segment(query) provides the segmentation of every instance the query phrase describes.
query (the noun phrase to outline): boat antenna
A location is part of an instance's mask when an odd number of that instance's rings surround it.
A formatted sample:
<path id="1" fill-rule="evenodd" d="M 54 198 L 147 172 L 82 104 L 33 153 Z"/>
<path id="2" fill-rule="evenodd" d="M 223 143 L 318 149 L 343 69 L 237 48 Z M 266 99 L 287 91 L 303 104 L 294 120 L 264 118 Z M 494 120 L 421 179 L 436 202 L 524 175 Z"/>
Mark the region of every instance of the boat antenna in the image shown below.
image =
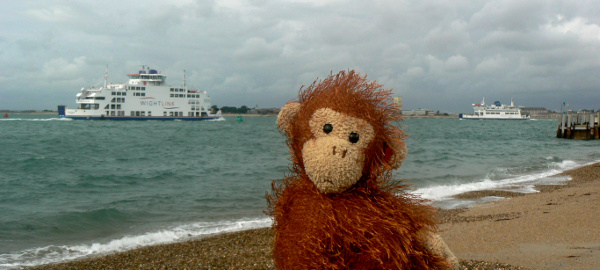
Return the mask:
<path id="1" fill-rule="evenodd" d="M 183 87 L 186 88 L 186 72 L 184 68 L 183 73 Z"/>
<path id="2" fill-rule="evenodd" d="M 106 66 L 104 81 L 104 88 L 108 87 L 107 86 L 108 74 L 108 63 Z"/>

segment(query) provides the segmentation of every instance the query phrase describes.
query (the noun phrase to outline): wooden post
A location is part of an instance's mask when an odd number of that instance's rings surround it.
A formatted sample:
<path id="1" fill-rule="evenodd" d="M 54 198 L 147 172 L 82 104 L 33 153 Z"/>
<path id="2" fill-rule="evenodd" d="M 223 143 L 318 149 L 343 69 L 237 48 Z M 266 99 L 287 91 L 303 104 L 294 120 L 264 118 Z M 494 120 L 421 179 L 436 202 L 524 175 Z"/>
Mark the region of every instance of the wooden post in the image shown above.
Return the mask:
<path id="1" fill-rule="evenodd" d="M 565 138 L 566 119 L 566 114 L 563 114 L 561 120 L 561 134 L 560 138 Z"/>
<path id="2" fill-rule="evenodd" d="M 589 116 L 588 128 L 590 131 L 590 139 L 594 139 L 595 138 L 594 121 L 595 123 L 594 115 L 592 112 Z"/>

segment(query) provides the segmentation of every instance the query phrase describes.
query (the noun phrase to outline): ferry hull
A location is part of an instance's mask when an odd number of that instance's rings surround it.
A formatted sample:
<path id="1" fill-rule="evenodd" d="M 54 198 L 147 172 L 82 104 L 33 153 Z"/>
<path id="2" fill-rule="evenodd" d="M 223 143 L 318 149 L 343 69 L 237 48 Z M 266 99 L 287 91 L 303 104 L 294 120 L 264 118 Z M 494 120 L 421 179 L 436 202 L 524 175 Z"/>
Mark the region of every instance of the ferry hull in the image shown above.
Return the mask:
<path id="1" fill-rule="evenodd" d="M 488 117 L 484 117 L 469 115 L 462 115 L 463 114 L 459 115 L 460 120 L 461 119 L 472 120 L 530 120 L 530 117 L 526 116 L 510 118 L 498 118 Z"/>
<path id="2" fill-rule="evenodd" d="M 69 114 L 69 112 L 64 105 L 58 105 L 58 114 L 59 118 L 66 118 L 76 120 L 117 120 L 124 121 L 128 120 L 145 121 L 153 120 L 164 121 L 171 121 L 175 120 L 188 121 L 217 120 L 222 118 L 222 115 L 220 113 L 202 116 L 116 116 L 94 115 L 87 115 L 83 114 L 77 115 Z"/>
<path id="3" fill-rule="evenodd" d="M 59 115 L 60 118 L 66 118 L 76 120 L 116 120 L 125 121 L 129 120 L 144 121 L 150 121 L 154 120 L 163 121 L 171 121 L 175 120 L 188 121 L 193 121 L 214 120 L 221 119 L 221 116 L 216 117 L 142 117 L 120 116 L 99 116 L 101 117 L 95 116 L 71 116 Z"/>

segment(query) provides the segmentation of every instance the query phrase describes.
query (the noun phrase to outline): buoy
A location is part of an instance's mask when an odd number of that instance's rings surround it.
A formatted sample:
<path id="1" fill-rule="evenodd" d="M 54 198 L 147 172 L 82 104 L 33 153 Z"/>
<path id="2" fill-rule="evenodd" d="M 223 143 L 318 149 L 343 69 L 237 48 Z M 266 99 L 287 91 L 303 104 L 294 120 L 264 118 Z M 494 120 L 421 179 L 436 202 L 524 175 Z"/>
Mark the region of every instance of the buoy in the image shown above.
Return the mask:
<path id="1" fill-rule="evenodd" d="M 241 121 L 240 122 L 244 120 L 242 118 L 240 114 L 239 116 L 238 114 L 237 121 Z"/>
<path id="2" fill-rule="evenodd" d="M 8 114 L 6 112 L 4 115 L 4 118 L 8 118 Z"/>

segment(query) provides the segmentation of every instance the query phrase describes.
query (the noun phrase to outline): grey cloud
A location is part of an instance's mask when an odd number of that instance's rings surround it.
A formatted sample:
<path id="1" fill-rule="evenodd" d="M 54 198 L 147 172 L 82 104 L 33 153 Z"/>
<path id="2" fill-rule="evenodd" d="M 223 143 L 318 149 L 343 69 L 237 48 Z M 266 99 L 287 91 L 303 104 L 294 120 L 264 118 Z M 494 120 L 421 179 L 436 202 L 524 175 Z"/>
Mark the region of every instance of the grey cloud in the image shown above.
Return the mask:
<path id="1" fill-rule="evenodd" d="M 594 1 L 518 1 L 510 0 L 445 2 L 401 0 L 377 1 L 222 1 L 181 1 L 168 2 L 128 1 L 83 1 L 67 3 L 60 1 L 28 2 L 9 2 L 0 13 L 0 23 L 11 26 L 0 30 L 0 58 L 4 64 L 0 67 L 0 109 L 52 109 L 58 104 L 71 103 L 78 88 L 101 82 L 108 63 L 112 82 L 126 81 L 125 74 L 137 70 L 142 64 L 151 65 L 168 75 L 170 84 L 180 84 L 185 70 L 188 84 L 207 90 L 217 105 L 278 107 L 294 97 L 301 86 L 340 70 L 355 69 L 403 97 L 405 109 L 428 108 L 451 112 L 470 112 L 470 104 L 484 98 L 507 102 L 513 96 L 518 105 L 539 106 L 558 109 L 562 101 L 570 102 L 572 108 L 599 108 L 597 93 L 600 68 L 600 9 Z M 45 98 L 26 103 L 18 102 L 39 93 L 44 88 Z M 18 10 L 17 16 L 8 10 Z"/>

